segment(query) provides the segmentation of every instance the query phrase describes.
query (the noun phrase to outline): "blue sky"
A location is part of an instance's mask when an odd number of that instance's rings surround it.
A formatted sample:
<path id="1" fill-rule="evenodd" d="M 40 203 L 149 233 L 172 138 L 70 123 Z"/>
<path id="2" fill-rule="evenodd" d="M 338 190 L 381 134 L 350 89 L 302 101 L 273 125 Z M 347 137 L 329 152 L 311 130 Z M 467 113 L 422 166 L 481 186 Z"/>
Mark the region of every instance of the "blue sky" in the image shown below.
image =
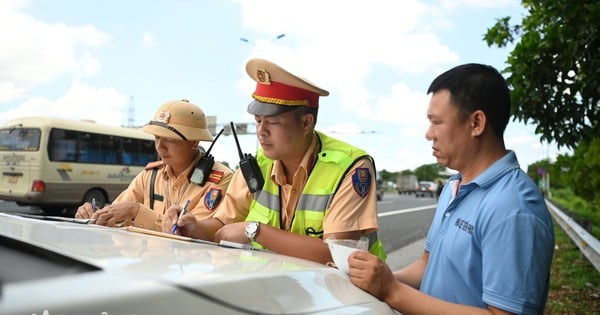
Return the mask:
<path id="1" fill-rule="evenodd" d="M 394 1 L 312 0 L 294 1 L 272 0 L 88 1 L 69 0 L 37 1 L 2 0 L 0 6 L 0 124 L 12 118 L 37 115 L 94 120 L 99 123 L 113 125 L 142 125 L 150 120 L 156 109 L 166 101 L 185 98 L 200 106 L 208 116 L 216 116 L 218 124 L 253 122 L 254 118 L 245 112 L 255 85 L 244 71 L 245 61 L 252 57 L 266 58 L 328 90 L 331 95 L 321 99 L 317 128 L 366 150 L 374 157 L 379 170 L 398 171 L 436 162 L 431 153 L 431 143 L 423 138 L 427 127 L 426 110 L 430 96 L 425 94 L 430 81 L 440 73 L 458 64 L 470 62 L 484 63 L 503 69 L 510 49 L 489 48 L 481 38 L 497 18 L 508 16 L 519 22 L 524 12 L 518 0 L 448 0 L 432 1 L 412 0 Z M 541 144 L 532 126 L 511 122 L 505 134 L 507 147 L 516 151 L 522 167 L 547 157 L 554 158 L 558 151 L 554 145 Z M 219 138 L 212 152 L 216 159 L 236 166 L 238 157 L 232 136 Z M 244 135 L 240 137 L 244 152 L 254 152 L 257 143 L 254 135 Z"/>

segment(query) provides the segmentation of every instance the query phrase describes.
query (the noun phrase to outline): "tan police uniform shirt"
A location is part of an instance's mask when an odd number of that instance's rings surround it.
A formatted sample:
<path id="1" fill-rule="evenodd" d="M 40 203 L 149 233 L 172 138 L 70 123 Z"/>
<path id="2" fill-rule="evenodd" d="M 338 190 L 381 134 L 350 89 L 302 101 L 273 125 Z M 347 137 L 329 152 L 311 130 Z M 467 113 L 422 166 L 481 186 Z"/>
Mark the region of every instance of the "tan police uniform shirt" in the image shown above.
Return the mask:
<path id="1" fill-rule="evenodd" d="M 134 226 L 162 232 L 162 219 L 166 210 L 173 204 L 182 206 L 186 200 L 191 200 L 187 210 L 194 215 L 197 220 L 205 219 L 211 216 L 221 206 L 224 195 L 231 180 L 233 172 L 227 167 L 220 163 L 215 163 L 208 180 L 203 186 L 190 182 L 190 177 L 201 155 L 198 155 L 183 173 L 176 178 L 170 166 L 160 164 L 155 180 L 154 191 L 158 197 L 154 201 L 153 209 L 150 208 L 150 188 L 152 169 L 148 167 L 137 175 L 126 189 L 112 203 L 131 201 L 141 203 L 139 211 L 133 222 Z"/>
<path id="2" fill-rule="evenodd" d="M 369 159 L 361 159 L 346 173 L 338 190 L 335 194 L 330 207 L 325 216 L 323 226 L 325 234 L 355 231 L 362 231 L 369 232 L 378 229 L 376 191 L 374 167 Z M 280 185 L 280 192 L 282 203 L 282 229 L 289 230 L 298 200 L 308 179 L 308 170 L 311 169 L 319 149 L 318 146 L 319 142 L 315 134 L 313 140 L 304 156 L 300 166 L 294 176 L 292 183 L 287 183 L 282 165 L 279 161 L 275 161 L 270 175 L 274 182 Z M 213 216 L 226 224 L 245 220 L 252 200 L 252 196 L 241 172 L 239 168 L 234 174 L 222 205 Z M 365 197 L 361 197 L 354 188 L 352 177 L 358 168 L 368 168 L 371 175 L 371 184 Z"/>

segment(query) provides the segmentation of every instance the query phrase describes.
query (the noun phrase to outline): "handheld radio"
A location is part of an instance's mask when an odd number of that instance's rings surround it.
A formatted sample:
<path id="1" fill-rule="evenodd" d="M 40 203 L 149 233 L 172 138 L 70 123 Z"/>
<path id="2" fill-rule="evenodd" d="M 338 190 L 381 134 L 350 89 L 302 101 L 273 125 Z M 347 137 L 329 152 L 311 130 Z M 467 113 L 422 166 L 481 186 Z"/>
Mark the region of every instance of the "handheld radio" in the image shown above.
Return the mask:
<path id="1" fill-rule="evenodd" d="M 224 132 L 224 127 L 218 134 L 212 142 L 209 148 L 202 156 L 198 162 L 191 176 L 190 181 L 201 186 L 205 184 L 208 179 L 213 167 L 214 163 L 214 157 L 210 153 L 210 152 L 220 135 Z"/>
<path id="2" fill-rule="evenodd" d="M 230 122 L 231 129 L 234 136 L 240 159 L 239 165 L 246 182 L 251 193 L 262 190 L 264 184 L 264 180 L 261 172 L 258 166 L 256 158 L 250 154 L 246 153 L 242 153 L 242 151 L 237 137 L 236 130 L 234 123 Z"/>

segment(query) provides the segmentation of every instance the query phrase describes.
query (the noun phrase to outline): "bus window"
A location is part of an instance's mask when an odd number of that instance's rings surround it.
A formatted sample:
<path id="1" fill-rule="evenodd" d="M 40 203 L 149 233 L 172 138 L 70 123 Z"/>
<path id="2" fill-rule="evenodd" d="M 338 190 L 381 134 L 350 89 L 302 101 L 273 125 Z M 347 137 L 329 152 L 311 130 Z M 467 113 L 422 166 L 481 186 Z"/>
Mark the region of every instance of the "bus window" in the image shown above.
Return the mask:
<path id="1" fill-rule="evenodd" d="M 0 151 L 36 151 L 39 149 L 40 137 L 40 130 L 31 128 L 29 129 L 23 129 L 10 128 L 6 129 L 2 129 L 0 132 Z"/>
<path id="2" fill-rule="evenodd" d="M 52 129 L 50 133 L 49 141 L 48 146 L 48 157 L 50 161 L 69 162 L 75 162 L 77 159 L 77 133 L 73 131 L 66 130 L 60 129 Z"/>
<path id="3" fill-rule="evenodd" d="M 117 162 L 116 157 L 118 146 L 117 147 L 118 137 L 109 135 L 96 134 L 85 132 L 79 134 L 79 162 L 101 164 L 116 164 Z"/>
<path id="4" fill-rule="evenodd" d="M 150 141 L 146 140 L 129 138 L 122 138 L 121 143 L 120 154 L 121 162 L 123 165 L 134 166 L 144 166 L 148 163 L 156 160 L 157 154 L 155 151 L 154 141 Z"/>
<path id="5" fill-rule="evenodd" d="M 154 141 L 149 141 L 134 139 L 134 142 L 138 142 L 139 146 L 138 152 L 136 152 L 136 159 L 134 165 L 144 166 L 150 162 L 157 160 L 157 154 L 155 148 Z"/>

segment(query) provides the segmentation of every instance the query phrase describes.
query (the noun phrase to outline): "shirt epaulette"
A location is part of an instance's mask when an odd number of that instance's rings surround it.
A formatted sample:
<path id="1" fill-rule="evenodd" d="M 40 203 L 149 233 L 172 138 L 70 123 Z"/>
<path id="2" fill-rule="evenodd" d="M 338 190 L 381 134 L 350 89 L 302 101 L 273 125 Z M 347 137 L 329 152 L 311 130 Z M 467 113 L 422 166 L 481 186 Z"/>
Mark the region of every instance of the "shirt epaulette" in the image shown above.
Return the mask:
<path id="1" fill-rule="evenodd" d="M 207 180 L 216 184 L 219 184 L 224 174 L 224 172 L 222 171 L 212 170 Z"/>
<path id="2" fill-rule="evenodd" d="M 147 170 L 159 167 L 165 164 L 163 160 L 160 160 L 158 161 L 149 162 L 145 167 L 145 170 Z"/>

